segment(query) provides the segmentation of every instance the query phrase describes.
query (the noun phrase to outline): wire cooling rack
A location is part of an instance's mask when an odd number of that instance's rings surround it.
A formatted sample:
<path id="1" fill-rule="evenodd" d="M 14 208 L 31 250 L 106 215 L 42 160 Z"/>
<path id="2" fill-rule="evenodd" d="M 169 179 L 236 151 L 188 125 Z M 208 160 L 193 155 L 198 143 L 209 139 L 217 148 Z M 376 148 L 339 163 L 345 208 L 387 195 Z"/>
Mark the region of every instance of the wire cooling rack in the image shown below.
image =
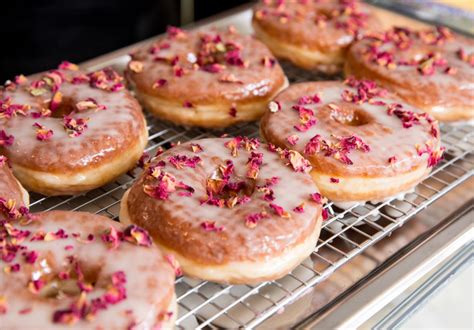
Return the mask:
<path id="1" fill-rule="evenodd" d="M 373 244 L 387 236 L 423 209 L 474 174 L 474 134 L 472 126 L 464 125 L 445 125 L 441 127 L 443 145 L 446 147 L 445 157 L 432 172 L 429 177 L 417 186 L 415 190 L 402 197 L 375 204 L 357 205 L 347 209 L 339 209 L 330 203 L 327 206 L 332 216 L 324 223 L 319 241 L 312 255 L 293 271 L 282 279 L 253 286 L 245 285 L 224 285 L 182 277 L 176 280 L 176 290 L 179 309 L 176 327 L 183 329 L 241 328 L 254 328 L 289 304 L 302 297 L 306 292 Z M 139 173 L 138 169 L 124 175 L 114 182 L 80 196 L 66 197 L 49 197 L 33 194 L 31 206 L 33 211 L 59 210 L 87 211 L 118 219 L 120 199 Z M 158 147 L 169 148 L 175 143 L 209 137 L 217 137 L 227 133 L 231 136 L 243 135 L 253 137 L 258 136 L 258 123 L 253 123 L 238 125 L 225 130 L 215 131 L 196 128 L 184 128 L 161 122 L 148 116 L 149 141 L 147 151 L 152 155 Z M 323 80 L 325 77 L 295 68 L 288 64 L 282 63 L 291 82 L 311 80 Z M 120 58 L 114 63 L 126 63 L 126 58 Z"/>

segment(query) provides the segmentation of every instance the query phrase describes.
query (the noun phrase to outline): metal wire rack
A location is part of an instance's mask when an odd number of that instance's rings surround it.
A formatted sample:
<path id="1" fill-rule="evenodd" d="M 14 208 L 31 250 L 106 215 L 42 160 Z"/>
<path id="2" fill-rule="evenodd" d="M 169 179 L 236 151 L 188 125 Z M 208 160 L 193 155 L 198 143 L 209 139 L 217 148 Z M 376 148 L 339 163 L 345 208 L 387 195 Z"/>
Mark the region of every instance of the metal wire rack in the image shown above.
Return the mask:
<path id="1" fill-rule="evenodd" d="M 339 209 L 329 202 L 328 206 L 331 216 L 324 224 L 318 244 L 311 256 L 293 271 L 282 279 L 253 286 L 245 285 L 224 285 L 182 277 L 176 280 L 176 291 L 179 308 L 177 327 L 184 329 L 210 329 L 219 327 L 232 328 L 254 328 L 289 304 L 302 297 L 309 290 L 325 279 L 343 265 L 408 221 L 416 214 L 474 174 L 474 133 L 471 125 L 445 125 L 441 128 L 443 144 L 446 148 L 445 156 L 441 163 L 433 170 L 429 177 L 417 186 L 415 190 L 398 199 L 393 199 L 376 204 L 357 205 L 347 209 Z M 82 195 L 69 197 L 49 197 L 33 194 L 31 206 L 34 212 L 56 209 L 86 211 L 101 214 L 114 219 L 118 218 L 120 200 L 123 194 L 139 174 L 139 170 L 134 170 L 105 186 Z M 149 142 L 147 150 L 152 155 L 158 147 L 169 148 L 175 143 L 196 139 L 220 136 L 224 134 L 235 135 L 258 136 L 258 124 L 254 123 L 238 125 L 225 130 L 215 131 L 196 128 L 184 128 L 161 122 L 148 117 Z M 325 77 L 295 68 L 288 64 L 282 63 L 290 81 L 321 80 Z M 127 63 L 123 57 L 111 64 Z"/>

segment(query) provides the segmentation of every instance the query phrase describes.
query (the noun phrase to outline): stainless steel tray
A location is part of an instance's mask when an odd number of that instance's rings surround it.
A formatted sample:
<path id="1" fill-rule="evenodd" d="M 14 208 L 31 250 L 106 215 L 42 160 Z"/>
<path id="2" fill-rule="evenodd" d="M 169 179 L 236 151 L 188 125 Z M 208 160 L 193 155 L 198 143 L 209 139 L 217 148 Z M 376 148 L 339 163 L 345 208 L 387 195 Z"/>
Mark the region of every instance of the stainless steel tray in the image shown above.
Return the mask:
<path id="1" fill-rule="evenodd" d="M 354 314 L 376 301 L 376 310 L 384 304 L 377 300 L 385 290 L 378 289 L 365 304 L 352 303 L 347 295 L 356 292 L 354 288 L 375 283 L 371 274 L 381 269 L 388 270 L 387 260 L 411 242 L 414 233 L 421 235 L 428 232 L 447 219 L 448 213 L 460 209 L 460 201 L 473 198 L 472 187 L 472 177 L 474 173 L 474 134 L 471 126 L 461 125 L 443 125 L 441 130 L 444 145 L 446 149 L 445 158 L 415 190 L 400 200 L 391 200 L 383 203 L 358 206 L 345 210 L 338 209 L 331 204 L 327 206 L 332 216 L 324 223 L 321 236 L 313 254 L 290 274 L 280 280 L 252 286 L 244 285 L 223 285 L 181 277 L 176 280 L 176 288 L 179 311 L 177 327 L 186 329 L 255 327 L 274 328 L 300 325 L 304 326 L 322 324 L 329 327 L 354 318 Z M 112 183 L 83 195 L 70 197 L 49 197 L 33 194 L 31 205 L 33 211 L 40 211 L 58 209 L 87 211 L 118 219 L 120 198 L 140 172 L 135 170 Z M 173 143 L 208 137 L 220 136 L 224 133 L 234 135 L 258 136 L 258 123 L 245 124 L 218 131 L 180 127 L 158 121 L 148 116 L 149 142 L 147 151 L 151 153 L 159 147 L 169 148 Z M 136 46 L 149 42 L 149 40 L 87 62 L 82 65 L 91 70 L 106 66 L 112 66 L 122 71 L 129 58 L 127 54 Z M 250 34 L 250 10 L 246 8 L 222 17 L 203 24 L 222 25 L 232 24 L 242 31 Z M 428 210 L 442 216 L 437 220 L 430 214 L 418 223 L 426 224 L 421 228 L 402 233 L 402 243 L 388 237 L 391 233 Z M 291 81 L 320 80 L 325 78 L 314 73 L 303 71 L 283 63 L 286 72 Z M 436 208 L 431 204 L 446 197 L 450 191 L 462 189 L 455 202 Z M 349 310 L 344 313 L 343 309 L 333 306 L 348 304 Z M 458 231 L 463 232 L 468 225 L 464 223 Z M 444 246 L 449 240 L 445 239 L 438 247 Z M 362 291 L 362 295 L 367 301 L 369 296 Z M 405 271 L 398 279 L 409 273 Z M 394 260 L 403 260 L 400 255 Z M 436 249 L 430 250 L 436 254 Z"/>

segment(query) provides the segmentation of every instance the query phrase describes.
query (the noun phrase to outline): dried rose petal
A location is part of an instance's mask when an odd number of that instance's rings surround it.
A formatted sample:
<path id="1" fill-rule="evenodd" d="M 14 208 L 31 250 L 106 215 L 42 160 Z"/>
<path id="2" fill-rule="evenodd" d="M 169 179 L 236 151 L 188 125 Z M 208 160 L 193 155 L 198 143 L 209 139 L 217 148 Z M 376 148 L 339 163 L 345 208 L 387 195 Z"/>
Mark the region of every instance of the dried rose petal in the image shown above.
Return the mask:
<path id="1" fill-rule="evenodd" d="M 252 179 L 256 179 L 258 177 L 260 166 L 262 165 L 263 161 L 263 153 L 259 153 L 251 152 L 251 154 L 247 162 L 247 177 Z"/>
<path id="2" fill-rule="evenodd" d="M 156 89 L 165 85 L 166 83 L 167 85 L 167 80 L 165 79 L 159 79 L 153 84 L 152 88 L 155 89 Z"/>
<path id="3" fill-rule="evenodd" d="M 6 296 L 0 295 L 0 315 L 6 314 L 8 309 L 7 306 Z"/>
<path id="4" fill-rule="evenodd" d="M 144 229 L 135 225 L 129 225 L 124 231 L 123 236 L 124 240 L 140 246 L 150 247 L 152 244 L 152 240 L 148 232 Z"/>
<path id="5" fill-rule="evenodd" d="M 110 249 L 114 250 L 115 249 L 120 245 L 120 241 L 119 232 L 112 226 L 109 227 L 101 236 L 102 241 L 106 243 Z"/>
<path id="6" fill-rule="evenodd" d="M 69 137 L 77 137 L 83 134 L 83 133 L 88 126 L 87 124 L 89 120 L 89 118 L 75 118 L 68 116 L 64 116 L 63 119 L 63 125 Z"/>
<path id="7" fill-rule="evenodd" d="M 225 74 L 223 75 L 219 78 L 219 82 L 230 83 L 234 83 L 243 84 L 243 81 L 237 78 L 234 74 L 230 73 L 229 74 Z"/>
<path id="8" fill-rule="evenodd" d="M 200 146 L 202 145 L 196 144 L 191 143 L 191 150 L 195 153 L 199 153 L 203 151 L 203 148 Z"/>
<path id="9" fill-rule="evenodd" d="M 73 71 L 77 71 L 79 70 L 79 66 L 68 61 L 64 61 L 59 64 L 58 69 L 65 70 Z"/>
<path id="10" fill-rule="evenodd" d="M 273 58 L 268 57 L 270 56 L 264 56 L 261 61 L 261 64 L 265 67 L 271 68 L 275 66 L 276 62 L 277 61 Z"/>
<path id="11" fill-rule="evenodd" d="M 181 267 L 179 263 L 176 258 L 172 255 L 168 254 L 169 255 L 165 255 L 165 258 L 171 266 L 175 272 L 175 276 L 178 277 L 183 275 L 183 272 Z"/>
<path id="12" fill-rule="evenodd" d="M 40 279 L 36 280 L 32 280 L 29 282 L 28 283 L 28 287 L 29 291 L 35 294 L 39 294 L 40 290 L 44 287 L 45 283 L 45 282 Z"/>
<path id="13" fill-rule="evenodd" d="M 206 231 L 211 231 L 220 232 L 224 230 L 224 226 L 216 226 L 216 223 L 213 221 L 205 221 L 200 224 L 201 228 L 205 230 Z"/>
<path id="14" fill-rule="evenodd" d="M 297 206 L 293 209 L 294 212 L 299 213 L 304 213 L 304 211 L 305 203 L 303 202 Z"/>
<path id="15" fill-rule="evenodd" d="M 309 162 L 300 154 L 296 151 L 292 150 L 288 152 L 287 157 L 293 169 L 297 172 L 304 172 L 308 173 L 312 168 Z"/>
<path id="16" fill-rule="evenodd" d="M 36 261 L 39 255 L 37 251 L 29 251 L 24 254 L 25 260 L 26 262 L 30 264 L 34 264 Z"/>
<path id="17" fill-rule="evenodd" d="M 328 209 L 324 208 L 323 207 L 322 213 L 322 217 L 323 221 L 326 221 L 329 217 L 329 213 Z"/>
<path id="18" fill-rule="evenodd" d="M 134 60 L 133 60 L 128 63 L 128 68 L 133 72 L 138 73 L 142 72 L 144 68 L 144 64 L 142 62 Z"/>
<path id="19" fill-rule="evenodd" d="M 281 110 L 281 104 L 277 101 L 271 101 L 268 105 L 268 107 L 269 111 L 273 113 L 277 112 Z"/>
<path id="20" fill-rule="evenodd" d="M 268 217 L 268 214 L 264 211 L 262 211 L 262 212 L 250 214 L 246 217 L 245 225 L 250 228 L 254 228 L 256 227 L 258 222 L 263 219 Z"/>
<path id="21" fill-rule="evenodd" d="M 290 135 L 292 136 L 288 136 L 287 139 L 288 143 L 293 146 L 296 145 L 296 144 L 299 139 L 300 138 L 296 135 Z"/>
<path id="22" fill-rule="evenodd" d="M 283 218 L 291 218 L 291 216 L 288 212 L 284 210 L 284 208 L 276 204 L 272 203 L 269 204 L 269 205 L 277 215 Z"/>
<path id="23" fill-rule="evenodd" d="M 236 116 L 237 118 L 237 110 L 236 106 L 232 106 L 229 111 L 229 114 L 230 116 L 235 118 Z"/>
<path id="24" fill-rule="evenodd" d="M 0 146 L 9 146 L 13 144 L 14 140 L 14 139 L 13 135 L 8 135 L 5 130 L 0 130 Z"/>

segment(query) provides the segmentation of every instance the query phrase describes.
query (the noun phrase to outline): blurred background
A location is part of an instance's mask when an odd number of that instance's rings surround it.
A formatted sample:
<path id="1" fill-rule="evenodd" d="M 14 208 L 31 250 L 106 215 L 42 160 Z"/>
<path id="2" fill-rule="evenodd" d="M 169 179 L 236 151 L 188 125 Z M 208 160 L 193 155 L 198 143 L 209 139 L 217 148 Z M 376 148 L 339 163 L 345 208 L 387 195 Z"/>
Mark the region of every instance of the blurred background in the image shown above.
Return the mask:
<path id="1" fill-rule="evenodd" d="M 27 75 L 56 67 L 60 61 L 65 60 L 78 63 L 123 47 L 164 32 L 167 25 L 181 26 L 250 2 L 243 0 L 89 0 L 14 0 L 3 2 L 0 11 L 0 21 L 3 26 L 0 51 L 0 84 L 20 73 Z M 407 15 L 413 15 L 422 20 L 439 22 L 459 30 L 467 29 L 468 33 L 474 33 L 474 0 L 364 0 L 368 2 L 395 10 Z"/>
<path id="2" fill-rule="evenodd" d="M 205 18 L 215 14 L 248 2 L 243 0 L 228 0 L 222 1 L 202 0 L 69 0 L 17 0 L 3 2 L 0 17 L 3 26 L 0 56 L 0 84 L 20 73 L 29 74 L 53 68 L 63 59 L 78 63 L 134 43 L 165 31 L 167 25 L 181 25 Z"/>

